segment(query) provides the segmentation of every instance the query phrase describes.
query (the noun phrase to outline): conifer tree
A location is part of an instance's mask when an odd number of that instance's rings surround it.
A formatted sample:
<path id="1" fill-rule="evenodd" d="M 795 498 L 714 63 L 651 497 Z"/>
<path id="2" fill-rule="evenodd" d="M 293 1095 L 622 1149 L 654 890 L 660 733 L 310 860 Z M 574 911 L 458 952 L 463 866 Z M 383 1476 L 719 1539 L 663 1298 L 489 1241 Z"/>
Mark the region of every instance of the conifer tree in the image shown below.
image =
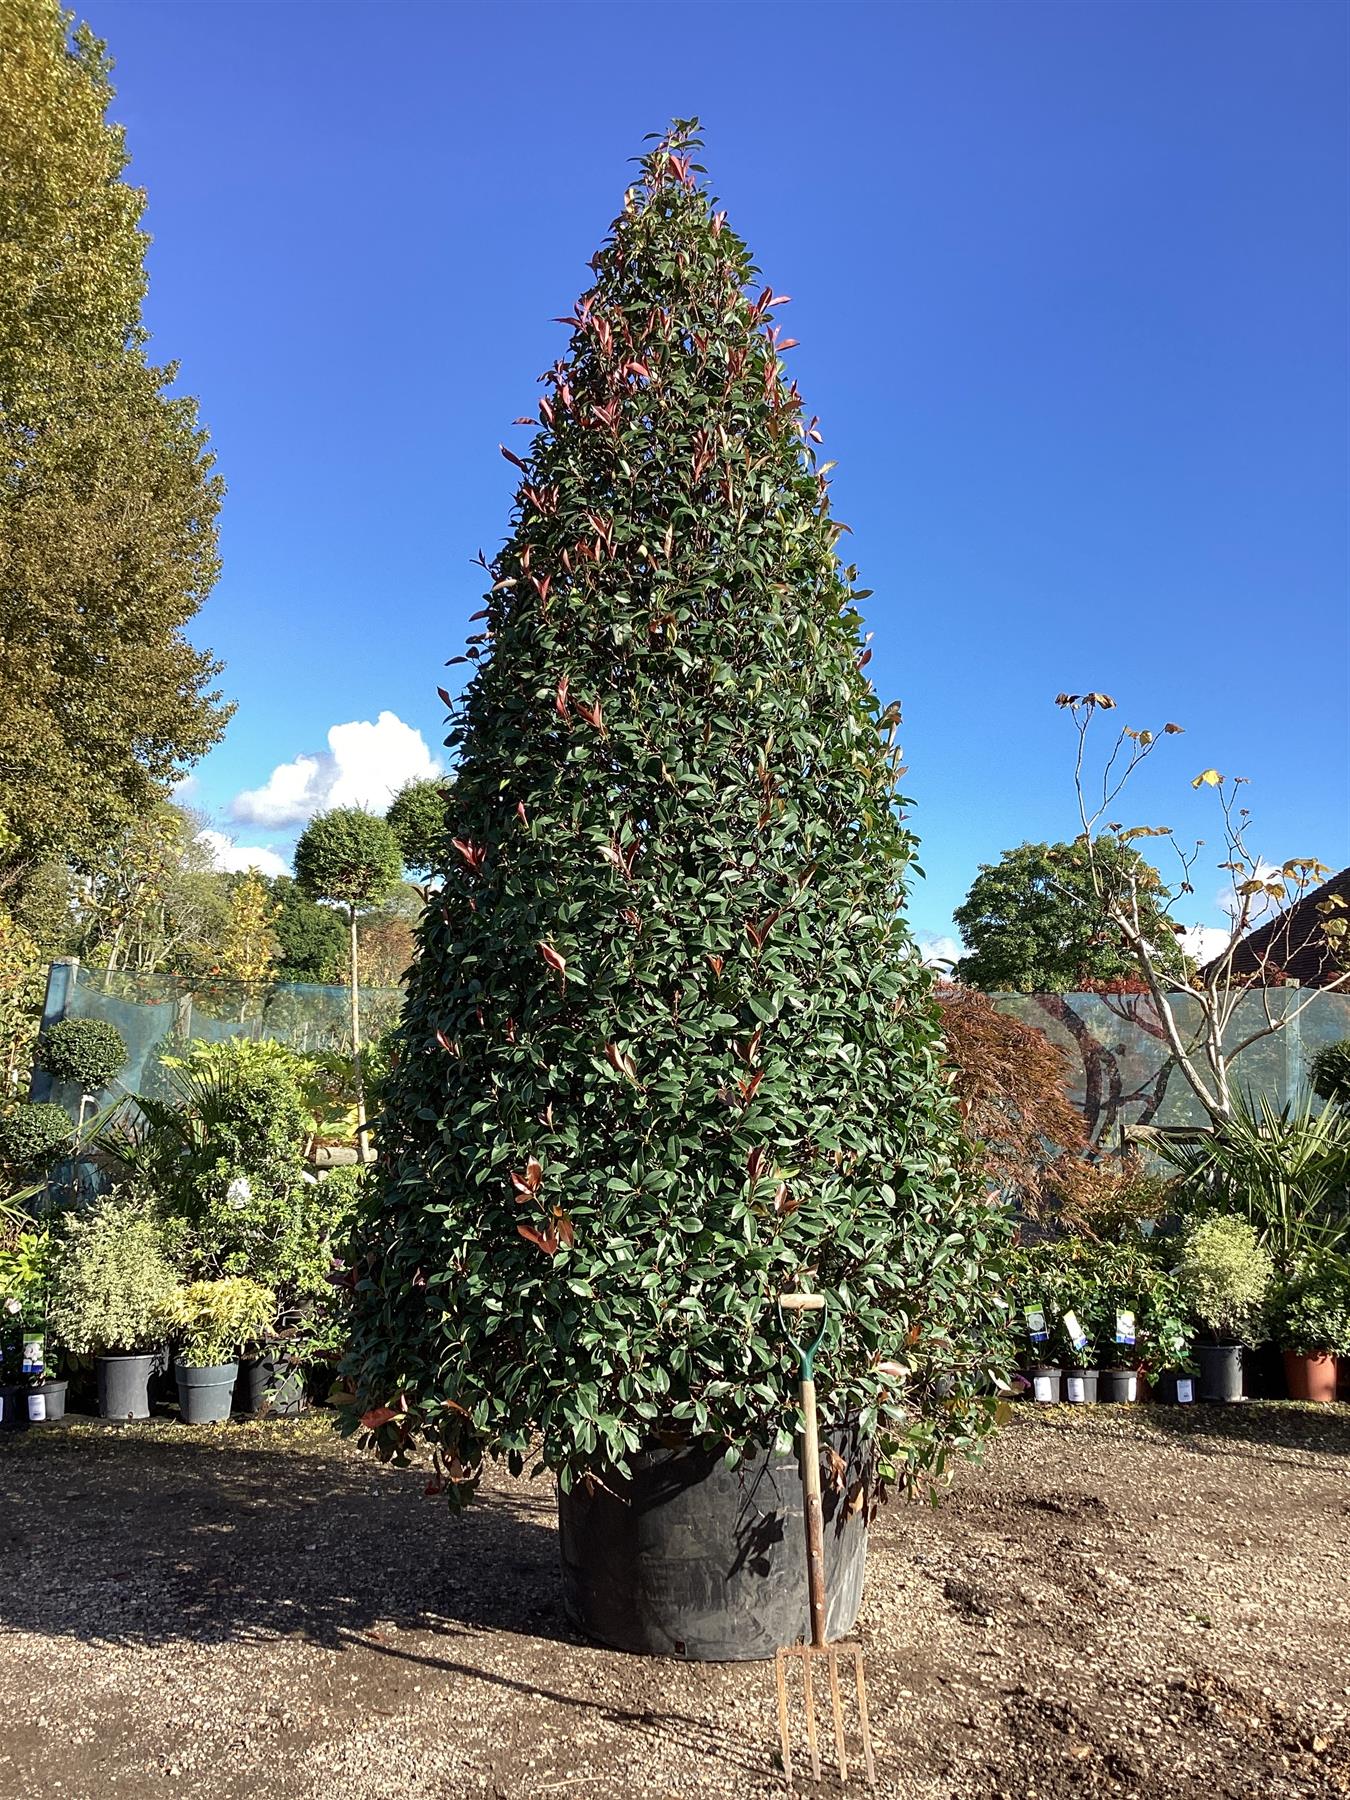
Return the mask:
<path id="1" fill-rule="evenodd" d="M 166 797 L 175 777 L 219 737 L 229 713 L 209 687 L 220 666 L 183 635 L 217 573 L 215 519 L 221 491 L 192 400 L 165 392 L 177 371 L 150 364 L 140 312 L 145 286 L 144 194 L 121 179 L 127 160 L 122 131 L 105 118 L 112 94 L 103 46 L 84 26 L 68 39 L 69 18 L 56 0 L 5 0 L 0 72 L 0 693 L 0 889 L 15 893 L 44 859 L 96 857 L 126 823 Z"/>
<path id="2" fill-rule="evenodd" d="M 880 1445 L 880 1476 L 914 1477 L 989 1425 L 997 1306 L 986 1256 L 998 1230 L 966 1182 L 928 982 L 901 915 L 914 844 L 898 793 L 897 707 L 880 708 L 869 682 L 853 569 L 840 569 L 817 430 L 787 375 L 777 296 L 700 182 L 692 121 L 651 149 L 572 316 L 570 352 L 547 373 L 534 442 L 522 456 L 511 534 L 493 562 L 472 677 L 448 742 L 458 750 L 440 891 L 426 909 L 381 1129 L 381 1172 L 357 1237 L 352 1362 L 359 1416 L 384 1455 L 430 1439 L 455 1493 L 470 1489 L 485 1451 L 519 1464 L 534 1434 L 565 1485 L 673 1429 L 736 1460 L 749 1443 L 791 1443 L 795 1378 L 773 1314 L 777 1293 L 807 1279 L 834 1302 L 821 1368 L 826 1416 L 858 1415 Z"/>

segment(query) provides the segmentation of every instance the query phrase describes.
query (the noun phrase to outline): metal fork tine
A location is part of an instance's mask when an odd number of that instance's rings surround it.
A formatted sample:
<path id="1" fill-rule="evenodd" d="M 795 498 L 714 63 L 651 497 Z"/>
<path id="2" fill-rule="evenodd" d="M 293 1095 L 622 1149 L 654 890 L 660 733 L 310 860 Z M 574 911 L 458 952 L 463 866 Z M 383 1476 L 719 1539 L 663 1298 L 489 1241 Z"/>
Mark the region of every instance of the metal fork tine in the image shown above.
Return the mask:
<path id="1" fill-rule="evenodd" d="M 863 1752 L 868 1786 L 876 1786 L 876 1773 L 871 1739 L 864 1669 L 861 1645 L 854 1645 L 853 1650 L 856 1672 L 857 1691 Z"/>
<path id="2" fill-rule="evenodd" d="M 834 1720 L 835 1734 L 841 1781 L 848 1782 L 848 1764 L 836 1649 L 831 1645 L 828 1650 L 828 1669 Z"/>
<path id="3" fill-rule="evenodd" d="M 787 1696 L 785 1652 L 780 1648 L 775 1657 L 775 1670 L 781 1746 L 784 1770 L 788 1793 L 793 1791 L 793 1770 Z"/>
<path id="4" fill-rule="evenodd" d="M 821 1766 L 816 1734 L 816 1728 L 812 1669 L 813 1659 L 808 1648 L 803 1655 L 805 1706 L 808 1748 L 811 1761 L 813 1781 L 819 1782 L 821 1778 Z"/>

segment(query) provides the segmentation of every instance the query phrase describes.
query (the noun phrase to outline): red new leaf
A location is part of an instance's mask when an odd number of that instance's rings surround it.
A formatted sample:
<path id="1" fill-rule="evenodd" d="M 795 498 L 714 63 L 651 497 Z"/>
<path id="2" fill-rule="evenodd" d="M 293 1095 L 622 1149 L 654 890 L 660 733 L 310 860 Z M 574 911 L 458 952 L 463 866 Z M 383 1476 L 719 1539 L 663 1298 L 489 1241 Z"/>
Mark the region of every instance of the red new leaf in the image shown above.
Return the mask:
<path id="1" fill-rule="evenodd" d="M 517 455 L 504 445 L 498 445 L 503 457 L 522 471 L 529 474 L 528 465 Z"/>
<path id="2" fill-rule="evenodd" d="M 537 947 L 548 966 L 560 974 L 565 974 L 566 965 L 565 960 L 553 947 L 545 942 L 540 941 Z"/>
<path id="3" fill-rule="evenodd" d="M 558 1237 L 552 1229 L 545 1235 L 532 1227 L 524 1224 L 518 1224 L 516 1228 L 519 1234 L 551 1257 L 556 1254 L 558 1247 Z"/>

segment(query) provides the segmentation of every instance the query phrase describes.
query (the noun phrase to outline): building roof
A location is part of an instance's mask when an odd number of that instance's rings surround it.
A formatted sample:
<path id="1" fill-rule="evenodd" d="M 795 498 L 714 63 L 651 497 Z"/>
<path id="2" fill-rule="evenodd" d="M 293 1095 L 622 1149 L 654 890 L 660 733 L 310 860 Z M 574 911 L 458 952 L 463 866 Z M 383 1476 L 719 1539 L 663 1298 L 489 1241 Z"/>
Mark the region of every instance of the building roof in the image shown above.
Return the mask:
<path id="1" fill-rule="evenodd" d="M 1267 923 L 1247 933 L 1234 950 L 1232 964 L 1235 977 L 1255 977 L 1265 970 L 1270 983 L 1282 980 L 1304 987 L 1320 988 L 1328 985 L 1350 967 L 1350 945 L 1344 938 L 1334 945 L 1323 936 L 1320 903 L 1338 896 L 1345 904 L 1330 916 L 1342 916 L 1350 926 L 1350 868 L 1346 868 L 1306 894 Z"/>

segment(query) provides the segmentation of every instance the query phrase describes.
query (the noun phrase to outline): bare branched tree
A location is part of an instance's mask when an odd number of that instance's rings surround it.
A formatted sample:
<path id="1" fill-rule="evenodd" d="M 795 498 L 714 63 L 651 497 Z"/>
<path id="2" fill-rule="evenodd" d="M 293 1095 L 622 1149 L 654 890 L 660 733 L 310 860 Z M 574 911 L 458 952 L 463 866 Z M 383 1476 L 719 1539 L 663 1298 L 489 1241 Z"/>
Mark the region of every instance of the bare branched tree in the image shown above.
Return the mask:
<path id="1" fill-rule="evenodd" d="M 1294 999 L 1288 990 L 1287 964 L 1306 941 L 1298 903 L 1311 895 L 1332 871 L 1314 858 L 1298 857 L 1274 865 L 1253 849 L 1251 811 L 1239 802 L 1246 777 L 1230 778 L 1209 767 L 1193 778 L 1192 788 L 1214 790 L 1224 853 L 1216 865 L 1225 875 L 1227 930 L 1218 952 L 1195 964 L 1186 984 L 1177 983 L 1174 959 L 1143 930 L 1135 861 L 1097 853 L 1105 841 L 1122 846 L 1142 837 L 1168 837 L 1180 863 L 1180 878 L 1163 910 L 1170 915 L 1195 889 L 1194 878 L 1205 840 L 1185 849 L 1166 825 L 1125 826 L 1109 817 L 1132 777 L 1165 737 L 1179 735 L 1183 727 L 1169 722 L 1158 731 L 1120 728 L 1098 772 L 1090 770 L 1090 730 L 1096 714 L 1116 708 L 1110 695 L 1091 693 L 1057 695 L 1056 704 L 1070 713 L 1078 736 L 1074 775 L 1082 842 L 1087 850 L 1096 900 L 1127 947 L 1152 1000 L 1175 1065 L 1216 1127 L 1234 1118 L 1233 1062 L 1251 1045 L 1290 1027 L 1317 997 L 1317 990 Z M 1350 968 L 1339 967 L 1349 925 L 1344 897 L 1333 893 L 1315 903 L 1323 966 L 1321 993 L 1350 985 Z M 1234 1024 L 1241 1002 L 1258 1016 Z M 1189 928 L 1172 916 L 1171 929 L 1179 939 Z"/>

